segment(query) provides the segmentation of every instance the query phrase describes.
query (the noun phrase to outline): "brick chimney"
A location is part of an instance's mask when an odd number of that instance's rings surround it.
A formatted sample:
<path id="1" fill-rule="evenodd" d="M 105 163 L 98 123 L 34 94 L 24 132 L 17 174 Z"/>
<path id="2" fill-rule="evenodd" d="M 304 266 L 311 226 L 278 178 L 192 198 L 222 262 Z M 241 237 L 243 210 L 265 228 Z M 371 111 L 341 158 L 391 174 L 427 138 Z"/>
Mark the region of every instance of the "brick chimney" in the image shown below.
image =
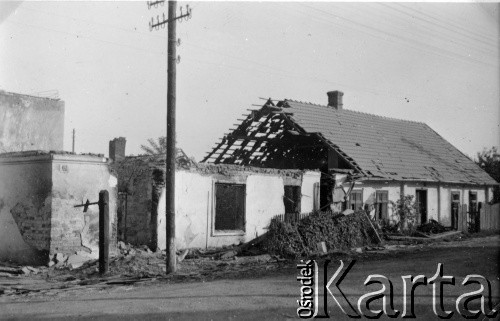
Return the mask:
<path id="1" fill-rule="evenodd" d="M 339 110 L 343 109 L 343 92 L 339 91 L 329 91 L 328 93 L 327 91 L 328 99 L 328 106 L 333 108 Z"/>
<path id="2" fill-rule="evenodd" d="M 109 141 L 109 158 L 113 160 L 113 161 L 117 161 L 122 159 L 125 158 L 126 137 L 119 137 L 117 138 L 112 139 L 114 140 Z"/>

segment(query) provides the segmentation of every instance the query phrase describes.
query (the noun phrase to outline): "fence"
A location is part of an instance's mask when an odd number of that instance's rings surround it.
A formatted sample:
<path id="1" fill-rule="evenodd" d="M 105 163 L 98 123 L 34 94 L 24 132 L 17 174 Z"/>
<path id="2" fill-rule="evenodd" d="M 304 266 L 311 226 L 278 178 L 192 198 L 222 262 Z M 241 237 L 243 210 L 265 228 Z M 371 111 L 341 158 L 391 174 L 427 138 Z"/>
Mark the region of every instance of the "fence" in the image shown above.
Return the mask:
<path id="1" fill-rule="evenodd" d="M 457 221 L 453 226 L 459 231 L 475 233 L 484 230 L 500 230 L 500 203 L 491 205 L 482 203 L 479 210 L 475 209 L 468 210 L 468 206 L 464 204 L 458 206 L 455 218 Z"/>
<path id="2" fill-rule="evenodd" d="M 295 223 L 310 215 L 312 213 L 287 213 L 285 214 L 279 214 L 273 217 L 273 219 L 283 222 L 291 223 Z"/>
<path id="3" fill-rule="evenodd" d="M 492 205 L 486 204 L 481 208 L 480 215 L 480 226 L 481 230 L 500 230 L 500 202 Z"/>

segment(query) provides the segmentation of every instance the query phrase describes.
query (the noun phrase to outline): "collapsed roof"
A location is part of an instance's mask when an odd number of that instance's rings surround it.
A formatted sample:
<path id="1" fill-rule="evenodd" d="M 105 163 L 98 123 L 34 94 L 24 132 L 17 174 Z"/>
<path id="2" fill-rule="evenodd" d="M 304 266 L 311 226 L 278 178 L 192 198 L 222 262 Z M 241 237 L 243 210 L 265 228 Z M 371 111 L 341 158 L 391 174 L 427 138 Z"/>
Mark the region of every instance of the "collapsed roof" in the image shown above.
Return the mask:
<path id="1" fill-rule="evenodd" d="M 305 168 L 309 165 L 319 168 L 320 163 L 308 164 L 306 159 L 300 163 L 298 149 L 307 149 L 308 154 L 323 155 L 329 149 L 335 152 L 345 164 L 344 168 L 350 168 L 368 178 L 413 181 L 428 181 L 485 185 L 493 185 L 498 184 L 474 162 L 424 123 L 390 118 L 366 113 L 343 109 L 341 101 L 339 106 L 326 106 L 286 99 L 275 103 L 270 98 L 261 109 L 253 111 L 230 133 L 226 134 L 202 162 L 246 165 L 267 167 L 278 166 L 283 159 L 290 158 L 296 159 L 294 166 Z"/>

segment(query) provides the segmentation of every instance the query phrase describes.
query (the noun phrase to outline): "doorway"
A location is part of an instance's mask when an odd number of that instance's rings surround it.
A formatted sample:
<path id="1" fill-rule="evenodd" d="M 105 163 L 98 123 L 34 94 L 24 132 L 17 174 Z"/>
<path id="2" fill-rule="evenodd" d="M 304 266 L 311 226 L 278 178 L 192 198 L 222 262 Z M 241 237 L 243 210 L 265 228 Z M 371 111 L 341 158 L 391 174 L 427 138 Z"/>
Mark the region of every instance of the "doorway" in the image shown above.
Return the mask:
<path id="1" fill-rule="evenodd" d="M 452 192 L 451 195 L 451 218 L 452 228 L 458 231 L 459 206 L 460 208 L 460 193 L 458 192 Z"/>
<path id="2" fill-rule="evenodd" d="M 423 224 L 427 222 L 427 190 L 416 190 L 416 204 L 419 221 L 420 224 Z"/>

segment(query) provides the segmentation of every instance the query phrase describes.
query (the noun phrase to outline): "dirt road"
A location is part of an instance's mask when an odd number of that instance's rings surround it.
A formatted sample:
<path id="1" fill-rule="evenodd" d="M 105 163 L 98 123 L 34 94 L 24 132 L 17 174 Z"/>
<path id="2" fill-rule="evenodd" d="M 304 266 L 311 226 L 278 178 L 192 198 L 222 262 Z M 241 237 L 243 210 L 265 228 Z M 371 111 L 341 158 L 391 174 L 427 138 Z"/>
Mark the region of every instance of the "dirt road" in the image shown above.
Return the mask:
<path id="1" fill-rule="evenodd" d="M 120 286 L 102 289 L 75 289 L 38 297 L 8 298 L 0 296 L 0 319 L 49 319 L 53 320 L 75 318 L 97 320 L 166 320 L 254 320 L 259 319 L 274 320 L 297 319 L 296 312 L 300 291 L 300 285 L 296 278 L 298 270 L 291 266 L 277 273 L 242 279 L 218 280 L 210 282 L 198 282 L 170 284 L 159 282 L 130 286 Z M 465 290 L 460 284 L 467 274 L 481 274 L 492 282 L 493 300 L 495 305 L 500 301 L 499 292 L 499 237 L 495 236 L 445 244 L 417 248 L 412 251 L 398 252 L 359 258 L 350 272 L 340 286 L 343 292 L 354 302 L 364 293 L 369 292 L 363 283 L 369 274 L 382 274 L 394 282 L 395 308 L 402 310 L 402 275 L 423 274 L 430 278 L 436 273 L 438 263 L 443 263 L 445 275 L 456 276 L 456 286 L 445 285 L 445 309 L 455 311 L 455 301 L 458 296 L 473 289 Z M 417 288 L 415 302 L 415 312 L 419 320 L 437 319 L 432 310 L 432 287 Z M 350 319 L 340 311 L 333 300 L 329 298 L 328 307 L 330 318 L 337 320 Z M 331 260 L 328 277 L 332 276 L 339 265 L 338 260 Z M 452 319 L 462 319 L 456 311 Z"/>

